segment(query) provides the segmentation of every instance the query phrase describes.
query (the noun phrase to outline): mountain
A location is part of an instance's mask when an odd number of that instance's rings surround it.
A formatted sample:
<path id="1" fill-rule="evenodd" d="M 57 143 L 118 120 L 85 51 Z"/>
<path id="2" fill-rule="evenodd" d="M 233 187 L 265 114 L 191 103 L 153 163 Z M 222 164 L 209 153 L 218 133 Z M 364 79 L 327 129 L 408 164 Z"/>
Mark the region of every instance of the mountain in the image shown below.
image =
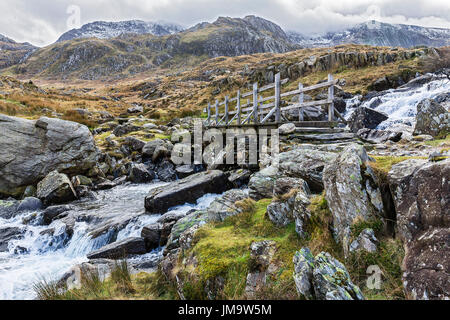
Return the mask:
<path id="1" fill-rule="evenodd" d="M 375 46 L 385 46 L 402 47 L 407 48 L 424 45 L 437 47 L 450 45 L 450 29 L 438 28 L 431 28 L 409 25 L 384 23 L 372 20 L 368 22 L 362 23 L 341 32 L 330 32 L 324 35 L 312 37 L 305 36 L 296 32 L 288 32 L 288 36 L 290 41 L 305 47 L 325 47 L 351 43 L 358 44 L 365 44 Z"/>
<path id="2" fill-rule="evenodd" d="M 11 39 L 4 36 L 0 34 L 0 70 L 25 61 L 28 56 L 38 48 L 28 43 L 18 43 Z"/>
<path id="3" fill-rule="evenodd" d="M 214 23 L 201 23 L 187 30 L 168 35 L 156 36 L 152 34 L 137 34 L 123 33 L 117 37 L 109 39 L 89 38 L 83 38 L 61 41 L 47 47 L 37 50 L 26 62 L 15 67 L 13 72 L 25 75 L 61 79 L 75 78 L 88 80 L 106 78 L 121 78 L 161 67 L 167 67 L 192 65 L 210 58 L 222 56 L 235 56 L 259 53 L 283 53 L 300 48 L 300 46 L 290 43 L 287 35 L 279 26 L 267 20 L 253 16 L 242 18 L 219 17 Z"/>
<path id="4" fill-rule="evenodd" d="M 57 41 L 58 42 L 76 39 L 87 38 L 110 39 L 125 34 L 150 34 L 160 36 L 168 35 L 180 32 L 184 30 L 181 26 L 175 24 L 162 22 L 147 22 L 139 20 L 129 20 L 131 21 L 112 22 L 98 21 L 83 25 L 80 29 L 73 29 L 63 34 Z"/>

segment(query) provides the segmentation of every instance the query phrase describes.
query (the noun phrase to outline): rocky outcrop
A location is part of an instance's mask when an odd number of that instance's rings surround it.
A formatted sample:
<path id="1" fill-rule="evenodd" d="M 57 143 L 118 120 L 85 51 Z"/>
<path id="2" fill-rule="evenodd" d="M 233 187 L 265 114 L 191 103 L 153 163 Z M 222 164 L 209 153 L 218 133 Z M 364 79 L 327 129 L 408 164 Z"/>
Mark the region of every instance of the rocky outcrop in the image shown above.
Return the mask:
<path id="1" fill-rule="evenodd" d="M 361 290 L 351 282 L 350 276 L 344 265 L 332 257 L 329 253 L 323 252 L 314 257 L 308 248 L 303 248 L 295 254 L 293 259 L 294 267 L 294 278 L 298 294 L 306 299 L 329 300 L 364 300 Z"/>
<path id="2" fill-rule="evenodd" d="M 425 99 L 424 101 L 420 102 L 417 106 L 416 124 L 414 130 L 414 135 L 420 135 L 425 134 L 430 135 L 434 137 L 444 137 L 450 133 L 450 114 L 448 110 L 435 101 L 430 99 Z"/>
<path id="3" fill-rule="evenodd" d="M 366 128 L 371 129 L 375 129 L 382 122 L 388 119 L 388 115 L 382 113 L 370 108 L 364 107 L 358 107 L 354 112 L 349 120 L 350 125 L 349 125 L 352 132 L 357 133 L 361 129 Z"/>
<path id="4" fill-rule="evenodd" d="M 58 171 L 53 171 L 46 176 L 42 181 L 38 183 L 37 190 L 37 197 L 46 205 L 55 204 L 59 204 L 75 200 L 77 196 L 71 182 L 68 177 L 64 174 L 58 173 Z"/>
<path id="5" fill-rule="evenodd" d="M 99 259 L 103 258 L 112 259 L 120 259 L 125 258 L 131 255 L 141 255 L 147 253 L 145 242 L 143 238 L 134 237 L 136 238 L 128 238 L 121 241 L 115 242 L 101 248 L 95 251 L 88 254 L 87 257 L 89 259 Z"/>
<path id="6" fill-rule="evenodd" d="M 2 133 L 0 137 L 0 177 L 0 194 L 7 195 L 20 196 L 27 185 L 34 185 L 52 171 L 57 170 L 62 173 L 86 173 L 96 164 L 98 152 L 91 134 L 86 126 L 77 123 L 44 117 L 34 121 L 0 115 L 0 128 Z"/>
<path id="7" fill-rule="evenodd" d="M 404 242 L 406 253 L 403 263 L 403 279 L 406 292 L 409 297 L 416 299 L 450 299 L 450 284 L 448 280 L 450 273 L 449 257 L 450 247 L 450 217 L 449 213 L 450 203 L 450 159 L 439 162 L 430 163 L 425 160 L 410 159 L 393 166 L 388 175 L 389 182 L 397 214 L 397 233 Z"/>
<path id="8" fill-rule="evenodd" d="M 192 175 L 184 179 L 173 182 L 170 186 L 159 187 L 151 190 L 145 201 L 145 207 L 148 213 L 159 213 L 166 212 L 169 208 L 186 203 L 193 203 L 205 194 L 210 193 L 219 193 L 223 192 L 228 188 L 227 177 L 222 171 L 214 170 L 193 175 Z"/>
<path id="9" fill-rule="evenodd" d="M 339 155 L 334 162 L 327 165 L 323 171 L 325 190 L 325 196 L 332 214 L 334 227 L 335 237 L 342 243 L 345 252 L 348 252 L 351 238 L 351 227 L 355 221 L 366 221 L 381 218 L 384 214 L 384 207 L 380 190 L 378 186 L 377 180 L 371 169 L 365 163 L 369 160 L 367 154 L 364 148 L 356 144 L 352 144 L 345 148 Z"/>

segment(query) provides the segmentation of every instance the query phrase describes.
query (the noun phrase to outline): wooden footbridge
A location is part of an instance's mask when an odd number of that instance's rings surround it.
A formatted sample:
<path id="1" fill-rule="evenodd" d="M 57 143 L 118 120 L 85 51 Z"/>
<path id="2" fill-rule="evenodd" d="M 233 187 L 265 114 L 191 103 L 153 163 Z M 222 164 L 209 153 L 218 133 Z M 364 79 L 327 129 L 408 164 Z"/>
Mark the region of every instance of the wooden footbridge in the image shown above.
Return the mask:
<path id="1" fill-rule="evenodd" d="M 258 87 L 258 83 L 253 84 L 253 90 L 248 92 L 242 93 L 238 90 L 236 96 L 231 98 L 227 95 L 222 103 L 216 100 L 214 104 L 208 103 L 208 107 L 204 111 L 208 116 L 206 120 L 205 125 L 209 128 L 250 127 L 278 127 L 283 124 L 288 123 L 294 123 L 297 127 L 301 127 L 310 129 L 317 128 L 335 128 L 341 123 L 346 124 L 346 120 L 334 107 L 334 89 L 338 81 L 329 73 L 327 81 L 311 86 L 305 87 L 300 83 L 297 90 L 282 92 L 282 85 L 287 83 L 290 79 L 280 79 L 280 73 L 276 74 L 274 83 L 260 87 Z M 317 111 L 325 106 L 328 108 L 328 121 L 305 121 L 305 111 L 314 109 Z M 328 88 L 328 98 L 321 100 L 304 102 L 304 94 L 311 91 Z M 263 97 L 262 93 L 270 90 L 274 90 L 274 95 Z M 298 102 L 294 104 L 291 100 L 293 96 L 298 96 Z M 292 121 L 292 115 L 294 115 L 294 121 Z M 287 117 L 289 112 L 290 120 Z"/>

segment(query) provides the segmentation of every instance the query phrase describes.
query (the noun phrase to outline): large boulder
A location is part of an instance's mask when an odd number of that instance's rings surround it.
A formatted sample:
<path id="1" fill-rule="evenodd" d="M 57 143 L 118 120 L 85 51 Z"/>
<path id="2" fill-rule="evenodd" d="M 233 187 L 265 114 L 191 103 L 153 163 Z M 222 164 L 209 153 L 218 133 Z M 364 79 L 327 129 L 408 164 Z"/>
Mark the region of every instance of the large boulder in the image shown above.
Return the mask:
<path id="1" fill-rule="evenodd" d="M 195 203 L 195 201 L 204 195 L 210 193 L 222 193 L 228 189 L 228 184 L 227 175 L 221 171 L 215 170 L 195 174 L 178 181 L 172 182 L 170 186 L 164 186 L 153 189 L 145 199 L 145 207 L 148 213 L 165 213 L 169 208 L 187 203 Z"/>
<path id="2" fill-rule="evenodd" d="M 383 217 L 384 213 L 384 207 L 381 192 L 378 186 L 377 178 L 372 171 L 366 164 L 369 160 L 366 151 L 362 146 L 355 144 L 351 144 L 342 151 L 333 163 L 329 163 L 325 168 L 323 173 L 323 177 L 325 188 L 325 196 L 333 217 L 334 230 L 336 238 L 343 244 L 344 252 L 348 252 L 351 239 L 351 227 L 355 221 L 366 221 Z"/>
<path id="3" fill-rule="evenodd" d="M 294 279 L 298 294 L 306 299 L 327 300 L 364 300 L 361 290 L 357 286 L 352 283 L 350 276 L 344 265 L 334 258 L 329 253 L 323 252 L 319 253 L 315 258 L 308 248 L 303 248 L 299 251 L 295 253 L 293 260 L 294 264 Z"/>
<path id="4" fill-rule="evenodd" d="M 73 187 L 69 178 L 64 174 L 53 171 L 46 176 L 42 181 L 38 183 L 37 192 L 37 196 L 45 205 L 54 204 L 59 204 L 72 201 L 77 198 L 76 193 Z"/>
<path id="5" fill-rule="evenodd" d="M 450 133 L 450 114 L 448 110 L 435 101 L 430 99 L 425 99 L 417 105 L 416 126 L 415 124 L 414 135 L 421 135 L 426 134 L 435 137 L 441 136 L 444 137 Z"/>
<path id="6" fill-rule="evenodd" d="M 120 259 L 125 258 L 131 255 L 141 255 L 147 253 L 146 245 L 144 238 L 138 237 L 134 237 L 132 238 L 128 238 L 121 241 L 115 242 L 105 246 L 99 249 L 88 254 L 87 258 L 91 260 L 104 258 L 109 259 Z"/>
<path id="7" fill-rule="evenodd" d="M 410 159 L 393 166 L 388 175 L 389 184 L 394 201 L 397 217 L 397 234 L 404 242 L 406 254 L 403 263 L 403 282 L 408 297 L 416 299 L 450 299 L 449 265 L 450 257 L 450 179 L 450 159 L 434 163 L 416 159 Z"/>
<path id="8" fill-rule="evenodd" d="M 27 120 L 19 118 L 0 115 L 0 177 L 0 194 L 16 196 L 20 196 L 26 186 L 35 185 L 48 174 L 55 170 L 64 173 L 87 173 L 97 163 L 98 152 L 91 134 L 86 126 L 76 123 L 62 120 L 43 117 L 36 121 Z"/>
<path id="9" fill-rule="evenodd" d="M 352 132 L 357 133 L 361 129 L 365 128 L 374 129 L 382 122 L 390 118 L 385 114 L 370 108 L 364 107 L 359 107 L 353 113 L 349 120 L 350 128 Z"/>

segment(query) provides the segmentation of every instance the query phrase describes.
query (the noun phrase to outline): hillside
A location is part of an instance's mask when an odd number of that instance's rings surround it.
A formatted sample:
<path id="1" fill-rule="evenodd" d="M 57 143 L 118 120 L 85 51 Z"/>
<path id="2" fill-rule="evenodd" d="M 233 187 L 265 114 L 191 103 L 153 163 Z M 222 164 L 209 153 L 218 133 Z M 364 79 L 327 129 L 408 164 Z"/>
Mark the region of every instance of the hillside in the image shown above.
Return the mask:
<path id="1" fill-rule="evenodd" d="M 326 47 L 344 44 L 364 44 L 376 46 L 387 46 L 409 48 L 417 46 L 433 46 L 437 47 L 450 45 L 450 29 L 438 28 L 429 28 L 411 25 L 395 24 L 384 23 L 372 20 L 355 26 L 343 31 L 337 32 L 330 32 L 324 35 L 312 37 L 305 36 L 296 32 L 288 32 L 290 41 L 306 47 Z"/>
<path id="2" fill-rule="evenodd" d="M 13 40 L 6 37 L 0 34 L 0 70 L 14 65 L 20 63 L 25 60 L 26 60 L 29 55 L 34 52 L 37 48 L 32 45 L 28 43 L 18 43 Z"/>
<path id="3" fill-rule="evenodd" d="M 83 25 L 81 28 L 70 30 L 61 35 L 57 42 L 58 42 L 76 39 L 89 38 L 108 39 L 117 37 L 123 34 L 151 34 L 157 36 L 169 35 L 183 31 L 182 27 L 176 24 L 160 22 L 147 22 L 139 20 L 132 20 L 128 21 L 113 22 L 97 21 Z"/>

